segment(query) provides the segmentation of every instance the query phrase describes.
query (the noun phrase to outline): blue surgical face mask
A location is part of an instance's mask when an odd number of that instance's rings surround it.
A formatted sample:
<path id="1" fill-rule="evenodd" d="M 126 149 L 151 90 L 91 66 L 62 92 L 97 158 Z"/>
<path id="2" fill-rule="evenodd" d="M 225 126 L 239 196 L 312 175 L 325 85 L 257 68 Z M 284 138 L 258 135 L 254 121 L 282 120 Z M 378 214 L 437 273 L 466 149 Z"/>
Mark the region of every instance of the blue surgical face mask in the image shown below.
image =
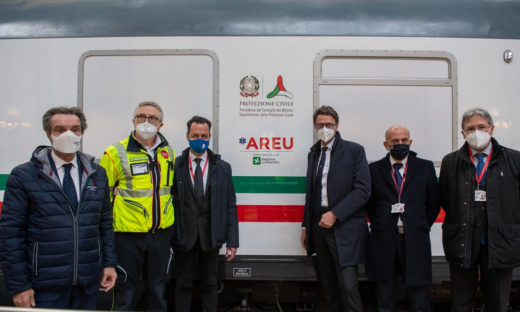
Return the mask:
<path id="1" fill-rule="evenodd" d="M 207 149 L 209 145 L 209 141 L 204 140 L 199 138 L 200 139 L 193 140 L 189 140 L 189 145 L 192 150 L 196 153 L 198 154 L 202 154 Z"/>

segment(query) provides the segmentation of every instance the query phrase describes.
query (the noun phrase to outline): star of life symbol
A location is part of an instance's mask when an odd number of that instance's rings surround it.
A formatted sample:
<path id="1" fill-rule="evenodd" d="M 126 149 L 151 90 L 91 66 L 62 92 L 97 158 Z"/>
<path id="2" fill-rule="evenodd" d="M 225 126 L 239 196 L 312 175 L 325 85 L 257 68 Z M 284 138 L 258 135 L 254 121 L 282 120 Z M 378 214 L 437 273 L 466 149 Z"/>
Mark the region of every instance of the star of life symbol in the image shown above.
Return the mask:
<path id="1" fill-rule="evenodd" d="M 256 77 L 249 75 L 241 79 L 240 84 L 240 91 L 241 89 L 240 95 L 243 97 L 255 97 L 259 95 L 259 81 Z"/>
<path id="2" fill-rule="evenodd" d="M 291 99 L 293 98 L 293 94 L 291 92 L 287 91 L 283 84 L 283 79 L 281 75 L 279 75 L 277 79 L 277 85 L 274 89 L 274 90 L 270 92 L 267 96 L 268 99 L 272 98 L 276 96 L 283 96 L 288 98 Z"/>
<path id="3" fill-rule="evenodd" d="M 246 143 L 246 138 L 242 137 L 240 138 L 239 139 L 239 144 L 243 144 L 242 145 Z"/>

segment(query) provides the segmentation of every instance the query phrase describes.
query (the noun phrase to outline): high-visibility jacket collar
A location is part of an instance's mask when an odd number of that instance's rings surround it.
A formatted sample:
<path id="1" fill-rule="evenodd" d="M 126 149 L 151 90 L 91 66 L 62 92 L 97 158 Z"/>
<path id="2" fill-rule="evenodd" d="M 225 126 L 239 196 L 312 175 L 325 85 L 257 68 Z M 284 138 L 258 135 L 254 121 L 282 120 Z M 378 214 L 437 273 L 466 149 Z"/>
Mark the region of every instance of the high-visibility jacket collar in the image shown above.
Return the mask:
<path id="1" fill-rule="evenodd" d="M 138 140 L 135 136 L 135 134 L 133 130 L 130 134 L 128 143 L 127 147 L 127 151 L 132 152 L 139 152 L 143 150 L 146 151 L 146 149 Z M 167 147 L 168 143 L 164 136 L 159 132 L 158 133 L 159 137 L 161 140 L 161 142 L 157 148 Z"/>

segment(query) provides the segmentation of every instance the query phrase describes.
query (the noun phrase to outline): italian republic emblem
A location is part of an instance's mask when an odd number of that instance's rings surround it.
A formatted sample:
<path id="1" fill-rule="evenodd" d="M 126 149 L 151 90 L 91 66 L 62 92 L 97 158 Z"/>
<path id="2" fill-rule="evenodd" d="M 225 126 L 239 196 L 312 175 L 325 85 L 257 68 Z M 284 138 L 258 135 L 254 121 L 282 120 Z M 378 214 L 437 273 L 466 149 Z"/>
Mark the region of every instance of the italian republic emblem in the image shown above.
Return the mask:
<path id="1" fill-rule="evenodd" d="M 240 84 L 240 91 L 241 89 L 240 95 L 243 97 L 255 97 L 259 95 L 259 81 L 256 77 L 249 75 L 241 79 Z"/>

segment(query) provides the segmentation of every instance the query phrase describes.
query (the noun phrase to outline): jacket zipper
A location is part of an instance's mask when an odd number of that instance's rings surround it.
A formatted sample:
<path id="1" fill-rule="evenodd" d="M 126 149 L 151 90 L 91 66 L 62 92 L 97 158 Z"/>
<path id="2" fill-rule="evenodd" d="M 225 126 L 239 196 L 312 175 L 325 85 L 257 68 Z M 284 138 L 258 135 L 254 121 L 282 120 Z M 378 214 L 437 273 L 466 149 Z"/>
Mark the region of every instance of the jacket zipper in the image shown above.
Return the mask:
<path id="1" fill-rule="evenodd" d="M 77 283 L 78 271 L 79 245 L 78 238 L 79 234 L 78 225 L 78 216 L 74 214 L 68 197 L 63 190 L 61 185 L 58 184 L 46 174 L 42 172 L 43 176 L 57 185 L 60 192 L 68 200 L 68 204 L 71 215 L 73 218 L 73 227 L 74 235 L 73 239 L 74 243 L 73 279 L 72 283 L 73 287 Z M 90 178 L 96 171 L 94 170 L 88 174 L 85 180 L 85 184 L 81 189 L 80 196 L 80 200 L 78 201 L 78 205 L 76 213 L 79 214 L 80 209 L 81 205 L 81 201 L 83 198 L 84 190 L 86 186 L 87 182 Z"/>
<path id="2" fill-rule="evenodd" d="M 72 285 L 76 285 L 77 281 L 78 273 L 78 248 L 79 250 L 78 241 L 78 219 L 76 215 L 73 215 L 74 229 L 74 265 L 73 280 Z M 78 206 L 78 211 L 79 209 L 79 204 Z"/>
<path id="3" fill-rule="evenodd" d="M 152 211 L 153 215 L 151 232 L 154 233 L 159 228 L 160 224 L 160 200 L 158 194 L 159 190 L 157 189 L 159 185 L 158 184 L 158 162 L 157 160 L 157 165 L 154 164 L 151 171 L 151 175 L 153 191 L 152 202 Z M 150 161 L 149 159 L 149 163 L 150 165 Z M 153 160 L 151 163 L 153 164 Z"/>

